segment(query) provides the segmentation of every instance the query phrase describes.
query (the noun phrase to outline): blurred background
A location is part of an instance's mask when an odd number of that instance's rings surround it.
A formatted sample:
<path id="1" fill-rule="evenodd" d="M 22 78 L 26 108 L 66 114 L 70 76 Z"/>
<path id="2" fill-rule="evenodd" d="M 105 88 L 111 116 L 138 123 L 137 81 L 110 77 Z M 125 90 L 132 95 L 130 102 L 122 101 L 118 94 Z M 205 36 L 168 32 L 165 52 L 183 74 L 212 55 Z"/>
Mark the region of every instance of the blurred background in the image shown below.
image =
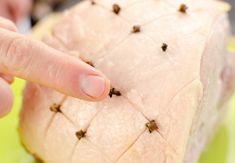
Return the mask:
<path id="1" fill-rule="evenodd" d="M 228 2 L 233 5 L 231 6 L 233 7 L 231 12 L 230 13 L 230 17 L 232 24 L 232 31 L 234 35 L 235 33 L 235 0 L 225 0 Z"/>

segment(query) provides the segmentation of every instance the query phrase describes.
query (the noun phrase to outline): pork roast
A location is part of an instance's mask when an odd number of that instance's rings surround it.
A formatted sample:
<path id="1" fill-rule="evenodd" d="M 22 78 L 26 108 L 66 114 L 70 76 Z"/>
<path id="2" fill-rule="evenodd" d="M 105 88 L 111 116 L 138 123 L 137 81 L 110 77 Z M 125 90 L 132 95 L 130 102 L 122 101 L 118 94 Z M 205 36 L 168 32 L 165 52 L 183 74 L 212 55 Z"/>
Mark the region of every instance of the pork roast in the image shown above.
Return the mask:
<path id="1" fill-rule="evenodd" d="M 180 163 L 196 163 L 199 157 L 215 130 L 226 109 L 226 104 L 233 90 L 234 70 L 229 63 L 230 57 L 226 52 L 227 39 L 229 35 L 229 22 L 227 16 L 229 5 L 223 2 L 214 0 L 96 0 L 92 1 L 86 0 L 63 13 L 59 22 L 51 29 L 52 34 L 44 40 L 48 45 L 74 56 L 74 59 L 81 59 L 103 72 L 111 81 L 112 88 L 109 97 L 100 102 L 89 102 L 73 98 L 33 83 L 28 83 L 24 93 L 23 109 L 21 113 L 20 128 L 20 133 L 23 143 L 30 152 L 46 163 Z"/>

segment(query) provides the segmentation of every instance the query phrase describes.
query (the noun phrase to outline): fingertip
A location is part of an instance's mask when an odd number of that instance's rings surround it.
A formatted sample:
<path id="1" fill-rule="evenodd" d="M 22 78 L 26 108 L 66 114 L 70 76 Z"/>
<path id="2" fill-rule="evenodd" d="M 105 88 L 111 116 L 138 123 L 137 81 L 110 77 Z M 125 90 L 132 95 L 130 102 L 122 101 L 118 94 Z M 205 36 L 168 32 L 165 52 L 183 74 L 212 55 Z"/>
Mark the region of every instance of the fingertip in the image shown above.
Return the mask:
<path id="1" fill-rule="evenodd" d="M 100 101 L 106 98 L 108 95 L 110 91 L 110 86 L 111 88 L 110 84 L 110 80 L 109 80 L 105 77 L 104 76 L 105 83 L 104 90 L 100 97 L 97 98 L 96 101 Z"/>
<path id="2" fill-rule="evenodd" d="M 103 76 L 97 75 L 80 75 L 79 84 L 79 86 L 82 92 L 85 96 L 85 97 L 88 96 L 92 100 L 96 101 L 102 99 L 107 93 L 108 82 L 107 81 Z"/>
<path id="3" fill-rule="evenodd" d="M 65 55 L 54 55 L 54 58 L 50 65 L 52 65 L 50 68 L 49 73 L 44 73 L 43 79 L 48 79 L 42 82 L 46 85 L 59 91 L 67 95 L 77 98 L 89 101 L 99 101 L 105 98 L 108 94 L 110 90 L 110 82 L 103 73 L 79 59 L 76 59 L 73 57 Z M 42 77 L 42 75 L 39 76 Z M 38 73 L 41 74 L 43 73 Z"/>
<path id="4" fill-rule="evenodd" d="M 10 87 L 7 82 L 0 78 L 0 118 L 4 116 L 9 113 L 12 107 L 13 103 L 13 94 Z"/>
<path id="5" fill-rule="evenodd" d="M 77 91 L 77 98 L 81 98 L 85 100 L 92 101 L 100 101 L 106 98 L 108 95 L 110 91 L 110 80 L 100 71 L 93 66 L 91 66 L 81 60 L 79 60 L 79 63 L 81 64 L 77 64 L 77 68 L 80 67 L 80 73 L 78 70 L 77 72 L 79 76 L 78 80 L 79 84 L 79 91 Z"/>

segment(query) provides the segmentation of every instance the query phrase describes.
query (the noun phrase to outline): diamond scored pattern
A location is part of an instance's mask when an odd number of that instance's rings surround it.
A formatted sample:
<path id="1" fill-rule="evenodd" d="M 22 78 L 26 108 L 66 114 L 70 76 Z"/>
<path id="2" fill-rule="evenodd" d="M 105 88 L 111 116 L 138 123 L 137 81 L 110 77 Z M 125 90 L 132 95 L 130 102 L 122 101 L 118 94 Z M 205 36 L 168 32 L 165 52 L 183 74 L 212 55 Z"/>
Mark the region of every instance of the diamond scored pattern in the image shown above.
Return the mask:
<path id="1" fill-rule="evenodd" d="M 154 31 L 147 29 L 155 28 L 161 24 L 157 24 L 157 19 L 164 19 L 168 24 L 174 17 L 166 15 L 162 17 L 161 13 L 155 14 L 154 10 L 158 10 L 158 7 L 163 10 L 169 8 L 169 13 L 172 12 L 169 5 L 163 1 L 147 0 L 135 0 L 126 2 L 125 0 L 97 0 L 98 5 L 89 10 L 92 14 L 86 14 L 85 10 L 80 16 L 74 17 L 67 23 L 71 23 L 61 30 L 65 32 L 64 35 L 68 35 L 67 40 L 64 40 L 63 36 L 55 33 L 55 37 L 59 39 L 67 45 L 69 50 L 84 51 L 83 47 L 92 51 L 86 51 L 82 57 L 87 58 L 94 59 L 99 69 L 107 70 L 108 65 L 112 70 L 115 65 L 111 63 L 104 64 L 102 57 L 112 57 L 110 54 L 122 51 L 125 44 L 134 45 L 142 42 L 135 42 L 135 40 L 145 40 L 141 43 L 150 47 L 148 49 L 150 54 L 156 53 L 156 57 L 149 58 L 144 52 L 138 51 L 129 53 L 144 57 L 143 60 L 148 60 L 149 66 L 154 68 L 154 65 L 160 66 L 160 64 L 170 64 L 168 55 L 162 56 L 161 47 L 153 40 L 161 39 L 162 41 L 172 34 L 170 33 L 156 35 L 145 31 Z M 71 121 L 75 123 L 77 127 L 69 127 L 75 130 L 69 131 L 56 131 L 57 136 L 66 135 L 65 140 L 73 134 L 75 134 L 76 130 L 82 128 L 87 128 L 87 137 L 78 142 L 72 157 L 72 160 L 84 159 L 83 162 L 87 159 L 102 156 L 101 160 L 96 162 L 128 162 L 128 159 L 135 160 L 143 160 L 158 151 L 165 153 L 169 150 L 167 146 L 160 135 L 156 131 L 152 134 L 146 133 L 144 124 L 148 121 L 144 116 L 149 117 L 148 115 L 138 108 L 132 105 L 122 97 L 114 97 L 116 98 L 106 100 L 98 105 L 91 104 L 85 108 L 86 111 L 80 109 L 81 105 L 66 99 L 63 110 L 67 117 L 71 117 Z M 133 151 L 131 147 L 135 146 L 139 150 L 143 149 L 148 147 L 151 138 L 156 144 L 156 148 L 152 149 L 141 158 L 127 158 L 129 152 L 144 153 L 140 151 Z M 114 2 L 124 7 L 120 17 L 107 10 L 98 6 L 101 4 L 109 9 Z M 98 37 L 100 32 L 100 41 L 106 40 L 106 43 L 101 44 L 97 43 L 97 47 L 90 47 L 87 42 L 83 43 L 82 38 L 89 37 L 92 43 L 93 36 Z M 153 7 L 146 13 L 152 12 L 151 16 L 145 17 L 143 11 L 143 16 L 139 16 L 135 11 L 142 7 L 150 2 Z M 143 28 L 143 32 L 135 36 L 130 34 L 131 28 L 134 23 L 139 24 L 146 24 Z M 127 99 L 132 101 L 132 98 L 128 98 L 129 94 L 132 90 L 124 90 L 129 87 L 124 84 L 122 80 L 123 85 L 118 85 L 121 81 L 112 84 L 122 89 Z M 68 123 L 66 119 L 61 117 L 63 114 L 58 114 L 55 120 L 59 124 L 63 125 Z M 196 31 L 201 26 L 200 22 L 195 29 L 186 29 L 182 32 L 190 33 Z M 138 80 L 138 73 L 131 70 L 125 70 L 133 76 Z M 47 136 L 50 140 L 50 132 L 56 129 L 59 130 L 60 126 L 52 126 Z M 155 158 L 163 162 L 171 158 L 165 158 L 163 153 L 162 158 Z M 124 130 L 118 135 L 112 135 L 112 132 Z M 176 16 L 175 21 L 186 18 L 181 16 Z M 84 147 L 90 146 L 92 151 L 86 151 Z M 70 31 L 78 31 L 75 35 L 71 36 Z M 112 25 L 106 23 L 108 19 L 112 19 Z M 146 67 L 145 72 L 150 72 L 153 70 Z M 84 120 L 80 119 L 86 114 L 88 118 Z M 133 65 L 137 66 L 141 63 L 137 63 L 133 60 Z M 73 23 L 78 24 L 83 31 L 79 31 L 79 27 Z M 112 59 L 118 60 L 119 54 Z M 54 31 L 61 31 L 60 26 Z M 73 143 L 67 143 L 75 145 L 75 140 L 72 138 Z M 109 103 L 111 100 L 114 101 L 115 105 Z M 107 140 L 109 144 L 101 144 Z M 96 27 L 88 26 L 95 23 Z M 97 18 L 91 18 L 88 16 L 97 16 Z M 56 143 L 53 149 L 59 147 Z M 86 155 L 89 153 L 94 153 L 94 155 Z M 70 106 L 70 111 L 65 109 Z M 199 23 L 190 21 L 187 23 Z M 90 115 L 89 109 L 93 110 Z M 72 145 L 67 148 L 73 149 Z M 123 19 L 124 15 L 126 16 L 126 20 Z M 63 124 L 59 123 L 63 119 Z M 90 20 L 98 22 L 89 22 Z M 100 109 L 97 115 L 97 109 Z M 109 156 L 112 161 L 107 157 L 104 156 Z M 133 85 L 130 81 L 128 84 Z M 122 30 L 122 33 L 117 32 Z M 142 36 L 142 39 L 137 38 Z M 164 71 L 160 68 L 159 71 Z M 142 78 L 137 81 L 140 82 Z M 154 5 L 155 3 L 160 6 Z M 95 148 L 96 145 L 99 149 Z M 107 49 L 109 50 L 103 51 L 101 51 Z M 146 141 L 146 144 L 142 143 Z M 148 24 L 144 23 L 151 22 Z M 141 105 L 137 104 L 138 107 Z"/>

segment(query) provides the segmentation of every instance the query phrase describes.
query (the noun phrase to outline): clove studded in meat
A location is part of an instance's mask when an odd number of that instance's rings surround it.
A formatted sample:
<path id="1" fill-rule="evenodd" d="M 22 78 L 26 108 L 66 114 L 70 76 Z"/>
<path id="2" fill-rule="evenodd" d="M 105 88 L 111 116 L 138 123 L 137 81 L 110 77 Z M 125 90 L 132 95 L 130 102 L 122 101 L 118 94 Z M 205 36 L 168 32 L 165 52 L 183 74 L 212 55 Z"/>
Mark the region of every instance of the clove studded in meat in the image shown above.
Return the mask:
<path id="1" fill-rule="evenodd" d="M 121 95 L 120 91 L 119 91 L 114 88 L 112 88 L 109 93 L 110 98 L 114 97 L 113 96 L 113 95 L 120 96 L 121 96 Z"/>
<path id="2" fill-rule="evenodd" d="M 94 5 L 97 3 L 93 0 L 91 0 L 91 4 Z"/>
<path id="3" fill-rule="evenodd" d="M 137 33 L 141 32 L 141 27 L 139 25 L 135 25 L 134 27 L 133 25 L 132 32 L 133 33 Z"/>
<path id="4" fill-rule="evenodd" d="M 188 8 L 185 4 L 181 4 L 178 11 L 184 13 L 186 13 L 188 9 Z"/>
<path id="5" fill-rule="evenodd" d="M 162 47 L 163 52 L 165 52 L 167 50 L 168 46 L 166 43 L 163 43 L 161 49 Z"/>
<path id="6" fill-rule="evenodd" d="M 91 61 L 87 61 L 86 63 L 91 66 L 94 67 L 95 67 L 93 63 Z"/>
<path id="7" fill-rule="evenodd" d="M 118 4 L 114 4 L 113 7 L 113 12 L 118 15 L 120 13 L 121 9 L 121 8 Z"/>
<path id="8" fill-rule="evenodd" d="M 81 130 L 77 132 L 76 131 L 76 136 L 79 140 L 85 137 L 86 137 L 86 132 L 82 130 Z"/>
<path id="9" fill-rule="evenodd" d="M 55 103 L 53 104 L 52 105 L 50 108 L 51 111 L 57 113 L 62 113 L 61 109 L 61 105 Z"/>
<path id="10" fill-rule="evenodd" d="M 148 129 L 151 134 L 153 131 L 157 131 L 158 129 L 158 127 L 155 121 L 156 120 L 151 120 L 151 121 L 145 124 L 145 125 Z"/>

